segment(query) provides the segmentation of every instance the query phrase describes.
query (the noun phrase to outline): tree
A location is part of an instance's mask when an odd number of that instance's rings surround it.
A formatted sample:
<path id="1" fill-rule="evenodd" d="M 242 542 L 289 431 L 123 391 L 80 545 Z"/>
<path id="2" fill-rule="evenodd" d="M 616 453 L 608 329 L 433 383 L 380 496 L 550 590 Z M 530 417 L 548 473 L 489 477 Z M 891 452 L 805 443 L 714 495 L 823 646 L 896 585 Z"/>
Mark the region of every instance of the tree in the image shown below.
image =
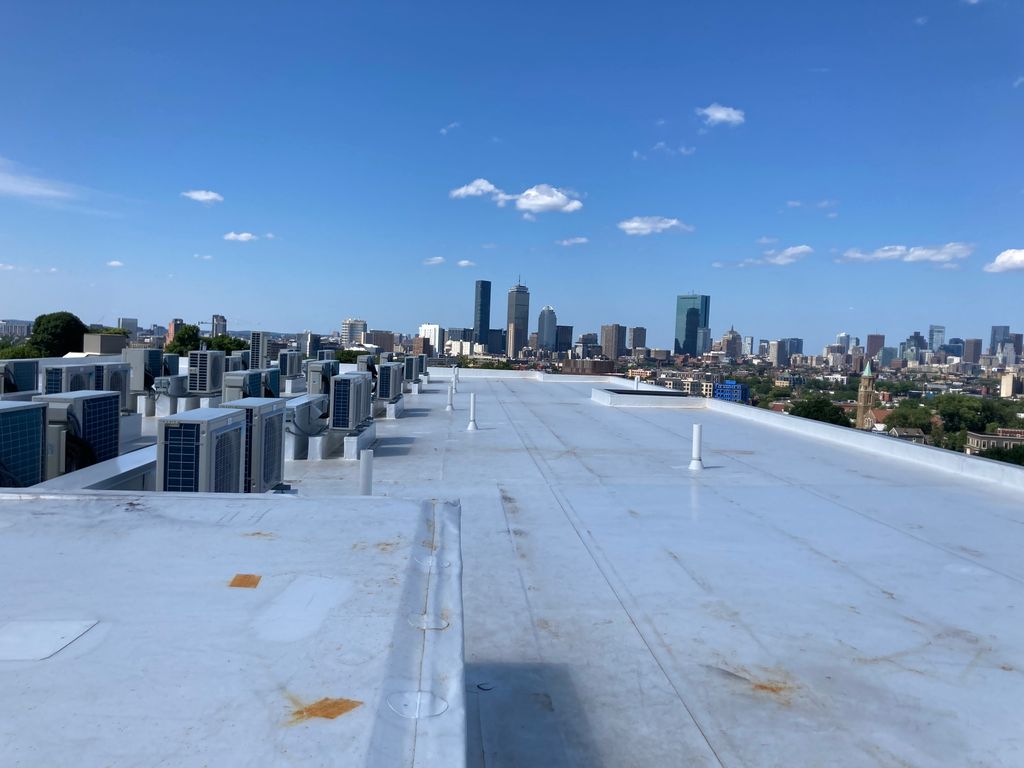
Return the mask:
<path id="1" fill-rule="evenodd" d="M 189 324 L 185 324 L 176 330 L 172 341 L 165 346 L 164 352 L 185 356 L 191 351 L 199 349 L 200 343 L 200 330 L 198 325 Z"/>
<path id="2" fill-rule="evenodd" d="M 340 363 L 347 364 L 353 364 L 357 362 L 357 357 L 362 355 L 369 354 L 367 350 L 337 350 L 335 353 L 335 357 Z"/>
<path id="3" fill-rule="evenodd" d="M 205 340 L 207 344 L 207 349 L 224 351 L 227 355 L 232 351 L 249 349 L 249 343 L 242 339 L 232 337 L 226 334 L 222 334 Z"/>
<path id="4" fill-rule="evenodd" d="M 843 409 L 830 401 L 826 396 L 815 395 L 796 402 L 788 412 L 792 415 L 847 427 L 851 426 L 850 420 Z"/>
<path id="5" fill-rule="evenodd" d="M 930 409 L 920 404 L 915 400 L 903 400 L 898 407 L 888 413 L 885 422 L 887 430 L 894 427 L 909 428 L 919 428 L 927 434 L 932 431 L 932 414 Z"/>
<path id="6" fill-rule="evenodd" d="M 981 451 L 978 455 L 985 458 L 1021 465 L 1024 465 L 1024 445 L 1019 445 L 1008 448 L 996 447 Z"/>
<path id="7" fill-rule="evenodd" d="M 83 337 L 88 331 L 87 326 L 74 314 L 64 311 L 39 315 L 34 322 L 32 335 L 28 343 L 40 351 L 40 357 L 62 357 L 70 352 L 81 352 L 83 348 Z"/>
<path id="8" fill-rule="evenodd" d="M 101 327 L 100 329 L 92 332 L 101 334 L 116 335 L 121 335 L 126 337 L 130 336 L 130 332 L 128 330 L 118 327 Z"/>
<path id="9" fill-rule="evenodd" d="M 0 359 L 13 359 L 36 358 L 43 356 L 41 352 L 35 347 L 27 343 L 15 345 L 6 342 L 0 341 Z"/>

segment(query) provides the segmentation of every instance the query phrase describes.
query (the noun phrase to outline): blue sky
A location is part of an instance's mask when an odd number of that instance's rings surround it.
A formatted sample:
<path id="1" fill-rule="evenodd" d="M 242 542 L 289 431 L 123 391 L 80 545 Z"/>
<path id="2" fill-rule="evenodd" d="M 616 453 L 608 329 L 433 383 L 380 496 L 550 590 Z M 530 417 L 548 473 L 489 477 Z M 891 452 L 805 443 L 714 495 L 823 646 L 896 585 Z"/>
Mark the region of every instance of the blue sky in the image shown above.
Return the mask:
<path id="1" fill-rule="evenodd" d="M 648 326 L 650 345 L 670 347 L 676 293 L 709 292 L 715 337 L 730 327 L 756 337 L 803 336 L 813 350 L 840 331 L 885 333 L 893 342 L 937 322 L 951 335 L 987 338 L 992 323 L 1024 328 L 1024 3 L 1008 0 L 902 2 L 472 3 L 7 3 L 0 13 L 6 39 L 0 57 L 0 317 L 26 317 L 66 307 L 92 322 L 134 315 L 147 322 L 225 314 L 231 327 L 331 331 L 347 316 L 365 317 L 371 326 L 411 332 L 421 322 L 471 326 L 474 280 L 494 282 L 493 325 L 504 325 L 504 293 L 519 275 L 531 291 L 531 325 L 545 303 L 579 333 L 609 322 Z"/>

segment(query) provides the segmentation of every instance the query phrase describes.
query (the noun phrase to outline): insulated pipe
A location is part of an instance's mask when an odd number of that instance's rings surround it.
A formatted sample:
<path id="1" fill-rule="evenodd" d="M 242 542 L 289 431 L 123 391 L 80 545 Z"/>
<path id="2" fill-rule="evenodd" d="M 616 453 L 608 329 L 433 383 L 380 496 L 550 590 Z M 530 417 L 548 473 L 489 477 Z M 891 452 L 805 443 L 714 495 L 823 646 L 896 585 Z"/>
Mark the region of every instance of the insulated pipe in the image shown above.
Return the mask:
<path id="1" fill-rule="evenodd" d="M 155 397 L 147 394 L 145 397 L 144 406 L 144 416 L 149 417 L 155 416 L 156 408 L 156 402 Z"/>
<path id="2" fill-rule="evenodd" d="M 178 398 L 174 396 L 169 396 L 168 401 L 168 415 L 176 415 L 178 407 Z"/>
<path id="3" fill-rule="evenodd" d="M 476 422 L 476 393 L 470 393 L 469 398 L 469 423 L 466 431 L 476 431 L 478 428 Z"/>
<path id="4" fill-rule="evenodd" d="M 360 495 L 365 496 L 372 496 L 372 485 L 373 463 L 374 453 L 372 449 L 363 449 L 360 453 L 359 467 L 360 471 Z"/>
<path id="5" fill-rule="evenodd" d="M 640 376 L 635 376 L 634 383 L 634 389 L 639 391 L 640 387 Z"/>
<path id="6" fill-rule="evenodd" d="M 692 432 L 692 447 L 691 460 L 688 468 L 692 471 L 697 471 L 705 469 L 701 457 L 702 427 L 700 424 L 694 424 Z"/>
<path id="7" fill-rule="evenodd" d="M 451 382 L 448 388 L 447 398 L 446 411 L 453 411 L 453 404 L 454 384 L 455 383 Z"/>

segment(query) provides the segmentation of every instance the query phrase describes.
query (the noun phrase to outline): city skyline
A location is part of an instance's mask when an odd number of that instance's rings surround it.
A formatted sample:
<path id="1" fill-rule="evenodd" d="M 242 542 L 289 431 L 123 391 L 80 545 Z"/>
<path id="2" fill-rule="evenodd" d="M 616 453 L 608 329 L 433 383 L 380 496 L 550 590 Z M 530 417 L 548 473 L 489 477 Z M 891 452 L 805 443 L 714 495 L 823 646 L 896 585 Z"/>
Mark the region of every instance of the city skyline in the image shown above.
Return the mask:
<path id="1" fill-rule="evenodd" d="M 1024 193 L 1002 169 L 1020 167 L 1024 152 L 1015 134 L 1024 117 L 1024 73 L 1019 55 L 1021 5 L 946 0 L 900 6 L 873 1 L 842 9 L 806 3 L 779 10 L 763 5 L 618 9 L 538 6 L 538 15 L 457 3 L 442 12 L 410 4 L 402 11 L 314 6 L 304 15 L 263 3 L 252 6 L 242 22 L 228 10 L 118 6 L 15 7 L 5 20 L 14 34 L 0 56 L 0 92 L 22 107 L 0 125 L 0 277 L 5 287 L 4 316 L 26 318 L 60 308 L 108 325 L 124 314 L 162 322 L 223 314 L 237 328 L 336 330 L 342 317 L 368 317 L 373 326 L 410 331 L 428 319 L 446 326 L 470 327 L 465 285 L 484 278 L 506 289 L 521 273 L 538 306 L 549 304 L 580 332 L 611 323 L 648 327 L 650 347 L 671 348 L 674 296 L 693 291 L 715 296 L 715 339 L 729 327 L 760 338 L 802 337 L 815 349 L 842 330 L 898 338 L 940 323 L 950 336 L 987 338 L 991 324 L 1017 325 L 1024 250 L 1019 224 Z M 475 66 L 466 62 L 521 61 L 524 49 L 549 52 L 530 65 Z M 319 286 L 330 286 L 330 301 L 312 301 Z M 571 65 L 572 79 L 552 78 Z M 145 48 L 120 42 L 146 38 Z"/>

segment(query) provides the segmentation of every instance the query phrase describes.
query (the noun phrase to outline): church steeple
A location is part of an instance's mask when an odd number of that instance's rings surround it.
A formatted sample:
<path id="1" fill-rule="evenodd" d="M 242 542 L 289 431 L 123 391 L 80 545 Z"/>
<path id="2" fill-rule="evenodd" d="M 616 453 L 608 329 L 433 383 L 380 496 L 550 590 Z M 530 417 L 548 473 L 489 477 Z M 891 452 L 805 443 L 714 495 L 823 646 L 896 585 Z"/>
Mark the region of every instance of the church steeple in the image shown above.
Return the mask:
<path id="1" fill-rule="evenodd" d="M 875 392 L 874 388 L 875 378 L 869 359 L 862 373 L 859 385 L 856 418 L 856 428 L 869 430 L 873 428 L 870 417 L 870 411 L 875 403 Z"/>

